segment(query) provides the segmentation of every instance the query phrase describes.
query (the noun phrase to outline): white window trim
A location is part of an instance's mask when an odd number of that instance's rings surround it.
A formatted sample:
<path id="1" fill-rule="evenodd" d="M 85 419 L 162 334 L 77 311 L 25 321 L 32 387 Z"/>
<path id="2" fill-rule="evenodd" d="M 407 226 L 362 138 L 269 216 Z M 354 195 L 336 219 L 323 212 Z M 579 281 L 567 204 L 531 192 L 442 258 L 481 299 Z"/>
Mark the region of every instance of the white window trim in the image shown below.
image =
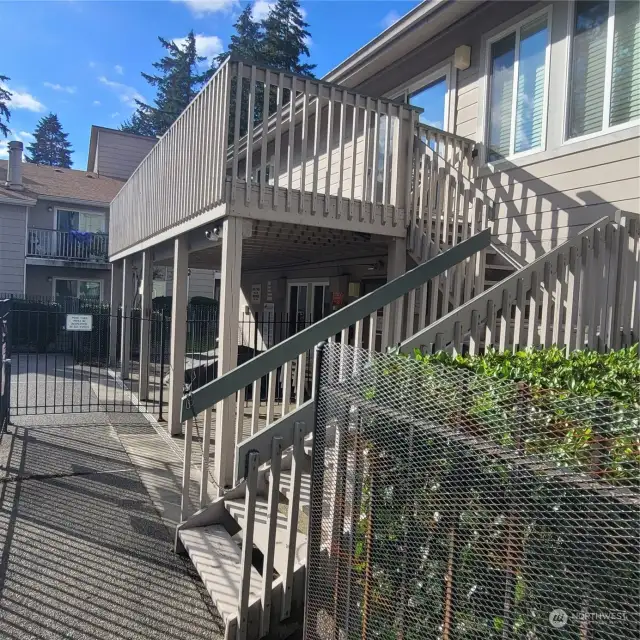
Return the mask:
<path id="1" fill-rule="evenodd" d="M 575 17 L 575 10 L 576 0 L 572 0 L 567 11 L 566 54 L 563 115 L 562 146 L 569 145 L 579 142 L 592 139 L 636 126 L 640 123 L 640 118 L 613 126 L 608 125 L 610 115 L 612 80 L 614 34 L 615 0 L 609 0 L 609 10 L 607 28 L 607 45 L 605 69 L 605 84 L 603 118 L 603 126 L 601 130 L 580 136 L 569 138 L 570 98 L 571 66 L 573 47 L 573 28 Z"/>
<path id="2" fill-rule="evenodd" d="M 547 132 L 550 74 L 551 51 L 552 41 L 552 4 L 538 11 L 529 14 L 496 34 L 484 39 L 484 73 L 482 127 L 482 158 L 481 165 L 493 169 L 513 160 L 536 154 L 543 153 L 547 150 Z M 516 35 L 514 69 L 514 83 L 516 82 L 519 69 L 519 55 L 520 31 L 522 26 L 546 14 L 547 18 L 547 43 L 545 51 L 545 68 L 542 121 L 541 145 L 529 150 L 511 154 L 504 158 L 493 161 L 488 161 L 489 136 L 490 102 L 491 81 L 490 77 L 491 61 L 491 45 L 514 31 Z M 515 111 L 517 103 L 517 89 L 513 96 L 510 138 L 511 145 L 515 146 Z"/>
<path id="3" fill-rule="evenodd" d="M 307 316 L 310 316 L 309 311 L 313 302 L 313 286 L 323 286 L 327 287 L 331 284 L 328 280 L 310 281 L 303 279 L 296 279 L 287 281 L 287 291 L 286 312 L 288 315 L 291 302 L 291 289 L 295 286 L 307 286 Z"/>
<path id="4" fill-rule="evenodd" d="M 95 216 L 102 216 L 104 223 L 104 227 L 106 230 L 103 234 L 108 234 L 108 224 L 107 215 L 105 212 L 91 211 L 80 209 L 68 207 L 62 207 L 54 206 L 53 221 L 53 230 L 57 232 L 61 232 L 58 228 L 58 215 L 59 211 L 67 211 L 76 212 L 80 214 Z"/>
<path id="5" fill-rule="evenodd" d="M 55 299 L 56 297 L 56 284 L 58 280 L 64 281 L 68 281 L 73 280 L 78 282 L 99 282 L 100 286 L 100 292 L 99 303 L 104 299 L 104 280 L 97 278 L 87 278 L 65 277 L 53 277 L 52 282 L 52 298 Z M 76 299 L 80 299 L 80 297 L 76 295 Z"/>
<path id="6" fill-rule="evenodd" d="M 456 88 L 453 83 L 455 76 L 451 58 L 444 63 L 431 68 L 424 73 L 397 87 L 393 90 L 387 93 L 385 97 L 395 100 L 402 100 L 407 101 L 408 95 L 416 92 L 439 80 L 444 76 L 446 81 L 447 89 L 445 96 L 444 131 L 450 132 L 456 115 L 452 113 L 452 109 L 456 102 L 455 96 Z"/>

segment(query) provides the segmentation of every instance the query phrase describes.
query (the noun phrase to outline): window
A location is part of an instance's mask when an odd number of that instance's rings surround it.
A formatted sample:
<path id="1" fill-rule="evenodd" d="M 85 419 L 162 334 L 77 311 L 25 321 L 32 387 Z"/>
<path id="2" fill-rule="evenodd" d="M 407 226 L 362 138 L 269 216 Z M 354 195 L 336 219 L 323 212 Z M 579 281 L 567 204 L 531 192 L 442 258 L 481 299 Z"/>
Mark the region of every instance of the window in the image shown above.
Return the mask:
<path id="1" fill-rule="evenodd" d="M 100 213 L 81 212 L 68 210 L 58 209 L 57 214 L 57 231 L 74 231 L 98 233 L 105 233 L 106 229 L 106 223 L 104 214 Z"/>
<path id="2" fill-rule="evenodd" d="M 489 81 L 487 142 L 488 146 L 487 161 L 493 161 L 542 148 L 545 144 L 545 127 L 550 25 L 550 13 L 547 9 L 543 14 L 523 21 L 512 30 L 489 41 L 488 54 L 488 71 Z"/>
<path id="3" fill-rule="evenodd" d="M 75 298 L 88 299 L 101 301 L 102 285 L 101 281 L 69 279 L 54 279 L 54 292 L 56 297 L 65 298 Z"/>
<path id="4" fill-rule="evenodd" d="M 567 139 L 598 133 L 640 118 L 640 3 L 626 0 L 599 0 L 595 1 L 577 1 L 574 6 L 571 25 L 571 55 L 569 85 Z"/>

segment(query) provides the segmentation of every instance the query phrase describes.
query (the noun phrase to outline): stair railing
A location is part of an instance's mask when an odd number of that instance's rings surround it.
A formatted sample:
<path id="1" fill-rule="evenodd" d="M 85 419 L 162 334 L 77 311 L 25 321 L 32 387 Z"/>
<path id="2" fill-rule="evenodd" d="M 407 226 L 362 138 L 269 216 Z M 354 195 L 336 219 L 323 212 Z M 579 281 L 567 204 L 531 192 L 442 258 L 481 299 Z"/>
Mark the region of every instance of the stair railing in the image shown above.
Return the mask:
<path id="1" fill-rule="evenodd" d="M 416 348 L 428 352 L 445 350 L 475 354 L 481 349 L 495 348 L 500 351 L 555 345 L 570 351 L 586 347 L 603 351 L 631 344 L 640 337 L 639 286 L 639 225 L 637 216 L 629 215 L 622 222 L 620 211 L 599 220 L 525 267 L 404 341 L 400 347 L 401 352 L 410 353 Z"/>

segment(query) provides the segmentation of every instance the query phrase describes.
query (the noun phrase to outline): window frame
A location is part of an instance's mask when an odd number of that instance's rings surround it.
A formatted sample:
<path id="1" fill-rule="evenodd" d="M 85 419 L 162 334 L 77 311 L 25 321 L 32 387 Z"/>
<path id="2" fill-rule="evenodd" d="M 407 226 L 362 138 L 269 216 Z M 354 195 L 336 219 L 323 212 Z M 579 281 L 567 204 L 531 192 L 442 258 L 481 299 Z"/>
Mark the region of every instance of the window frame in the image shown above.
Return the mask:
<path id="1" fill-rule="evenodd" d="M 57 281 L 75 281 L 79 283 L 82 282 L 98 282 L 100 286 L 100 293 L 99 302 L 102 302 L 104 298 L 104 280 L 97 278 L 88 278 L 66 277 L 55 277 L 55 275 L 52 279 L 52 297 L 55 301 L 56 295 L 56 285 Z M 82 300 L 78 294 L 74 299 Z M 79 293 L 79 287 L 78 290 Z"/>
<path id="2" fill-rule="evenodd" d="M 69 207 L 57 206 L 54 207 L 53 230 L 62 233 L 62 231 L 58 228 L 59 218 L 59 212 L 69 212 L 87 215 L 88 216 L 101 216 L 103 220 L 105 231 L 103 232 L 93 232 L 108 235 L 108 221 L 106 212 L 91 211 Z"/>
<path id="3" fill-rule="evenodd" d="M 455 114 L 451 114 L 452 106 L 456 104 L 455 95 L 455 88 L 452 84 L 452 79 L 454 78 L 452 60 L 448 59 L 443 63 L 436 65 L 425 72 L 400 85 L 388 93 L 386 97 L 396 101 L 402 101 L 408 104 L 408 98 L 409 94 L 418 92 L 444 77 L 447 89 L 445 94 L 444 117 L 444 125 L 443 130 L 447 132 L 451 132 L 452 125 L 455 120 Z"/>
<path id="4" fill-rule="evenodd" d="M 608 0 L 609 6 L 607 30 L 604 99 L 602 123 L 603 127 L 598 131 L 569 138 L 570 124 L 570 101 L 572 62 L 574 39 L 573 29 L 574 25 L 577 0 L 570 0 L 567 14 L 566 49 L 562 138 L 562 146 L 569 145 L 626 129 L 640 124 L 640 117 L 627 122 L 612 126 L 608 124 L 610 119 L 613 63 L 615 6 L 617 0 Z"/>
<path id="5" fill-rule="evenodd" d="M 482 124 L 482 138 L 483 142 L 482 159 L 482 165 L 493 167 L 505 162 L 535 154 L 542 153 L 547 150 L 548 116 L 548 110 L 550 90 L 550 75 L 553 17 L 553 5 L 549 4 L 541 10 L 533 12 L 515 22 L 508 27 L 485 39 L 484 44 L 484 76 L 485 82 L 483 94 L 484 104 L 484 110 Z M 490 99 L 492 87 L 491 70 L 491 52 L 492 44 L 504 38 L 510 34 L 515 32 L 514 87 L 511 109 L 510 140 L 510 151 L 515 148 L 515 137 L 517 98 L 517 80 L 519 69 L 519 52 L 521 27 L 534 21 L 546 15 L 547 23 L 547 41 L 545 49 L 545 65 L 542 122 L 541 145 L 525 151 L 509 153 L 506 157 L 494 160 L 488 160 L 489 147 Z"/>

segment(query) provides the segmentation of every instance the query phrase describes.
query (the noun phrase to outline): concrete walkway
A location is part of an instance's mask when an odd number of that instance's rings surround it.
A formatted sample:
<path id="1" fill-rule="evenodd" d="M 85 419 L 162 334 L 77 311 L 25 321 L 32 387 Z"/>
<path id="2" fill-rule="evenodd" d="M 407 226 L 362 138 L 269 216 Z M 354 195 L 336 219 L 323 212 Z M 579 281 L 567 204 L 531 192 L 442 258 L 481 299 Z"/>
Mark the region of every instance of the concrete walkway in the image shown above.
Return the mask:
<path id="1" fill-rule="evenodd" d="M 14 640 L 70 638 L 100 640 L 115 638 L 214 639 L 222 637 L 220 619 L 189 561 L 172 553 L 173 524 L 177 519 L 182 471 L 180 457 L 173 445 L 140 414 L 92 413 L 16 417 L 0 442 L 0 638 Z"/>

